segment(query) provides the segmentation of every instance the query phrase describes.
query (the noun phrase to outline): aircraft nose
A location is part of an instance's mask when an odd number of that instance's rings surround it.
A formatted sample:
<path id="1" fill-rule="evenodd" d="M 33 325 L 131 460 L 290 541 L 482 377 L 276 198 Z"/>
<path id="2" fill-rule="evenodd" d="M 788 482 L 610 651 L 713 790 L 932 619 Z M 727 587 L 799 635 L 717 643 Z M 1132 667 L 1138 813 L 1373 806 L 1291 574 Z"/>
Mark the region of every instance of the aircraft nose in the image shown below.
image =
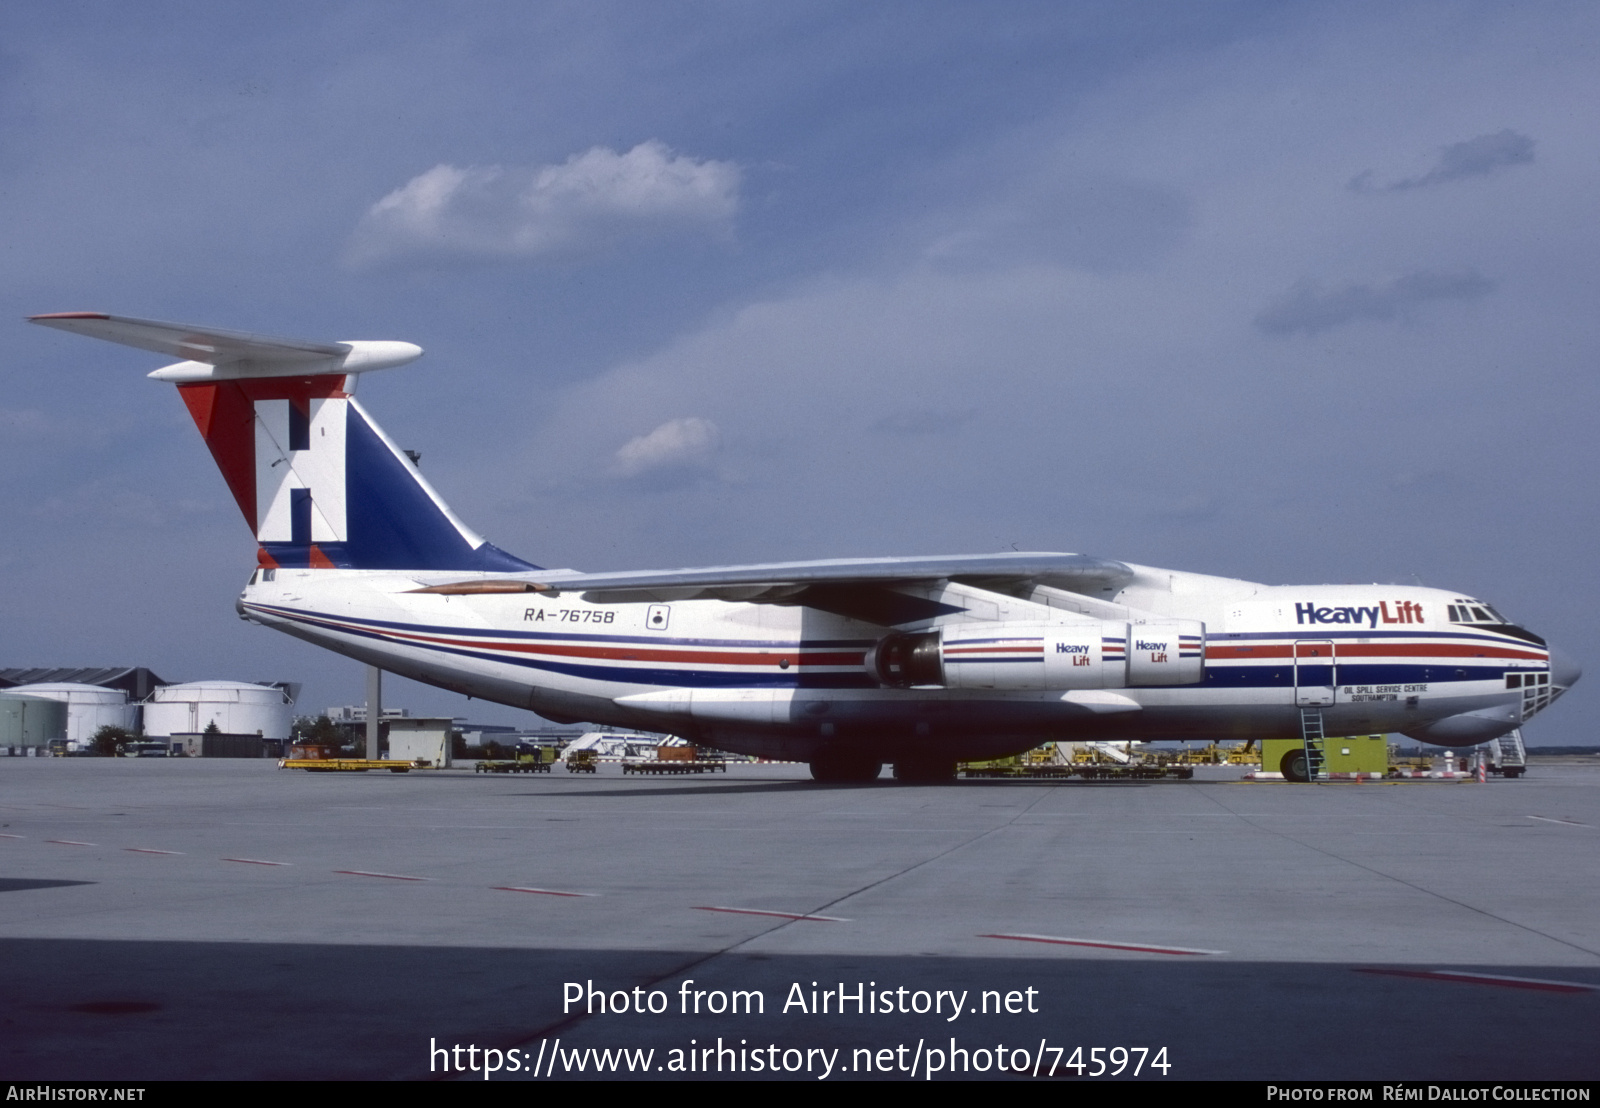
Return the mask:
<path id="1" fill-rule="evenodd" d="M 1570 688 L 1581 676 L 1582 670 L 1572 658 L 1564 652 L 1552 647 L 1548 650 L 1552 684 L 1557 687 Z"/>

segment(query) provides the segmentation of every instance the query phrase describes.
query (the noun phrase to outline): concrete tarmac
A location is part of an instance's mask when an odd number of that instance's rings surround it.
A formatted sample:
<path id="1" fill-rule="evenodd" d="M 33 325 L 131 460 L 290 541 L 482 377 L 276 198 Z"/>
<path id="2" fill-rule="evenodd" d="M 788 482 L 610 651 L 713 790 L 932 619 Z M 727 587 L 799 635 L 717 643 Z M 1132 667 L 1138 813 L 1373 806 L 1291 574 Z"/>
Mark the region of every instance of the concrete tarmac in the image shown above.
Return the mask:
<path id="1" fill-rule="evenodd" d="M 1120 783 L 965 781 L 939 786 L 815 786 L 802 766 L 732 766 L 726 775 L 641 779 L 604 765 L 597 775 L 496 776 L 459 771 L 317 775 L 250 760 L 0 759 L 0 1076 L 9 1079 L 463 1079 L 540 1080 L 581 1077 L 909 1078 L 1132 1077 L 1143 1079 L 1596 1079 L 1600 1070 L 1600 767 L 1537 765 L 1520 781 L 1295 784 L 1242 782 L 1218 768 L 1187 782 Z"/>

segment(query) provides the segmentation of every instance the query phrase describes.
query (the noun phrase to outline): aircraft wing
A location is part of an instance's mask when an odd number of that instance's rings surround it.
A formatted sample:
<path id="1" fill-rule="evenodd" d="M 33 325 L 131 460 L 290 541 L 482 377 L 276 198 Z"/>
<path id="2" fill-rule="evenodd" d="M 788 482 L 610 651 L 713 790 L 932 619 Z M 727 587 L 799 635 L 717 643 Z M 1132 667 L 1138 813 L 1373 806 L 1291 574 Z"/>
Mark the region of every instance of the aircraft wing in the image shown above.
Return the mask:
<path id="1" fill-rule="evenodd" d="M 815 561 L 673 570 L 583 574 L 560 571 L 428 586 L 418 591 L 449 594 L 499 591 L 580 592 L 586 600 L 597 603 L 662 602 L 702 599 L 809 606 L 881 625 L 908 623 L 962 610 L 956 606 L 898 591 L 894 587 L 956 581 L 996 591 L 1013 592 L 1025 585 L 1042 584 L 1097 597 L 1115 592 L 1135 576 L 1124 563 L 1079 554 L 1009 552 L 998 554 Z"/>
<path id="2" fill-rule="evenodd" d="M 587 599 L 602 600 L 634 599 L 623 594 L 670 590 L 674 592 L 692 590 L 701 597 L 723 592 L 824 584 L 905 584 L 954 579 L 976 583 L 980 580 L 1030 580 L 1072 589 L 1118 587 L 1133 577 L 1133 571 L 1123 563 L 1076 554 L 1009 553 L 1001 554 L 833 560 L 659 571 L 583 574 L 564 581 L 553 579 L 549 583 L 565 590 L 583 590 Z"/>

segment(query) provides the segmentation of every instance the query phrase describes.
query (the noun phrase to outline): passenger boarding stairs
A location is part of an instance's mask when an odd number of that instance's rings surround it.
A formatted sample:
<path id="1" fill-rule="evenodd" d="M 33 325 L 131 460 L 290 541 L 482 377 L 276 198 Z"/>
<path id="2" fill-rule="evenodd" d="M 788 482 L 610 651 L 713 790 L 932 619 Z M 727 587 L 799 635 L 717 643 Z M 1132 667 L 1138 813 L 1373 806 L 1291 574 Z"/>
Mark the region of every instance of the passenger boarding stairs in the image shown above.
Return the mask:
<path id="1" fill-rule="evenodd" d="M 1492 741 L 1496 766 L 1504 776 L 1513 778 L 1525 772 L 1526 762 L 1526 753 L 1519 727 Z"/>
<path id="2" fill-rule="evenodd" d="M 1314 782 L 1325 776 L 1325 747 L 1326 739 L 1322 709 L 1318 707 L 1301 707 L 1301 721 L 1302 737 L 1305 754 L 1305 767 L 1308 781 Z"/>

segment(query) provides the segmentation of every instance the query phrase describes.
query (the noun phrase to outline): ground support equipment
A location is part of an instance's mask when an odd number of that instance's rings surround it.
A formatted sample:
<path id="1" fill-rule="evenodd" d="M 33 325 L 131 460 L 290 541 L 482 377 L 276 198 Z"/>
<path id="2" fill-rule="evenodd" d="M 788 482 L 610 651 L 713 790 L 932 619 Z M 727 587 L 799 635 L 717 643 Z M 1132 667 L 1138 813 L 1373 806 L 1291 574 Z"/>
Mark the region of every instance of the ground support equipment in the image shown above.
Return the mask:
<path id="1" fill-rule="evenodd" d="M 365 772 L 369 770 L 388 770 L 395 773 L 405 773 L 416 767 L 414 762 L 404 760 L 374 759 L 295 759 L 285 758 L 278 761 L 278 768 L 302 769 L 315 772 Z"/>
<path id="2" fill-rule="evenodd" d="M 1067 780 L 1075 777 L 1086 780 L 1125 780 L 1192 779 L 1194 770 L 1190 765 L 1136 763 L 1124 765 L 1112 763 L 1081 763 L 1068 765 L 983 765 L 963 766 L 960 773 L 964 778 L 979 779 Z"/>
<path id="3" fill-rule="evenodd" d="M 622 762 L 623 773 L 658 775 L 698 774 L 712 772 L 726 772 L 726 762 L 721 759 L 681 760 L 655 759 L 629 759 Z"/>

